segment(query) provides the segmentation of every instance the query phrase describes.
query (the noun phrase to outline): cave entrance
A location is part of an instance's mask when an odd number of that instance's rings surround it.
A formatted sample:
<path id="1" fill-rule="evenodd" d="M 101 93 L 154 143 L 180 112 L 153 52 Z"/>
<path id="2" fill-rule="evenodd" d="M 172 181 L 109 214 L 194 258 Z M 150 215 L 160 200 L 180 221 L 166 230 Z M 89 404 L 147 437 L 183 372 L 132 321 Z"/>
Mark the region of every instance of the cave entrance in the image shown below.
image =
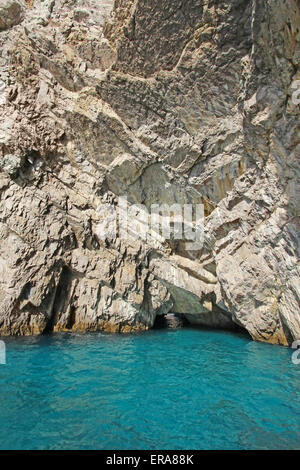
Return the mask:
<path id="1" fill-rule="evenodd" d="M 190 324 L 186 318 L 185 315 L 181 314 L 173 313 L 169 313 L 161 315 L 157 315 L 153 326 L 153 329 L 176 329 L 186 327 L 190 325 Z"/>
<path id="2" fill-rule="evenodd" d="M 199 318 L 195 321 L 196 316 L 192 314 L 170 313 L 155 316 L 156 317 L 152 329 L 172 329 L 191 328 L 195 328 L 201 330 L 216 330 L 231 331 L 238 334 L 244 335 L 251 338 L 249 332 L 243 327 L 233 322 L 227 324 L 221 321 L 219 324 L 215 320 L 212 324 L 205 316 L 201 316 L 201 321 Z"/>

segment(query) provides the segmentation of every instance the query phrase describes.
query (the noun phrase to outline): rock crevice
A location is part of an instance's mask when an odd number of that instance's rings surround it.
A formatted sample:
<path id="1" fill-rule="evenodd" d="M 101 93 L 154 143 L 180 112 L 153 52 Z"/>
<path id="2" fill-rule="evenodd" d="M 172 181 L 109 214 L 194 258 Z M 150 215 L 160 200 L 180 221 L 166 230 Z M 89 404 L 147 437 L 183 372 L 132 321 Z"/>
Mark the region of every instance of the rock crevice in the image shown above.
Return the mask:
<path id="1" fill-rule="evenodd" d="M 154 325 L 156 317 L 171 312 L 184 315 L 190 322 L 205 326 L 227 328 L 242 327 L 256 340 L 287 345 L 300 337 L 299 265 L 300 109 L 296 85 L 300 82 L 300 6 L 297 0 L 266 2 L 262 0 L 154 0 L 78 1 L 75 8 L 70 0 L 5 0 L 0 9 L 0 335 L 41 334 L 48 331 L 79 330 L 103 330 L 115 332 L 145 331 Z M 152 234 L 145 240 L 136 238 L 136 223 L 131 225 L 127 238 L 114 229 L 114 210 L 125 196 L 130 207 L 141 204 L 149 211 L 152 204 L 204 204 L 204 242 L 194 251 L 187 248 L 188 237 L 177 240 Z M 105 226 L 106 238 L 99 233 Z"/>

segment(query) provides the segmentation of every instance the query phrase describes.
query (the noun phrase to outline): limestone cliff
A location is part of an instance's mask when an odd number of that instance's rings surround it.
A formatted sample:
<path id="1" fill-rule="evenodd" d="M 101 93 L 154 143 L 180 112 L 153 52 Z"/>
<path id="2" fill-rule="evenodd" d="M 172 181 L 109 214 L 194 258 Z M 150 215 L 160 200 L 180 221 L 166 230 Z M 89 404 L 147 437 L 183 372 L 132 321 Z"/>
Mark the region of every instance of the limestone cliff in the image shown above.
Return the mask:
<path id="1" fill-rule="evenodd" d="M 232 329 L 237 325 L 247 330 L 253 339 L 287 345 L 300 336 L 299 234 L 300 142 L 299 112 L 300 60 L 300 2 L 296 0 L 119 0 L 111 1 L 81 0 L 1 0 L 0 13 L 0 335 L 38 334 L 49 331 L 74 330 L 138 331 L 151 328 L 157 315 L 173 312 L 183 313 L 191 323 Z M 109 210 L 126 194 L 129 204 L 142 204 L 147 208 L 156 203 L 203 204 L 205 208 L 204 245 L 196 250 L 188 250 L 184 240 L 123 238 L 117 234 L 102 240 L 97 230 L 104 218 L 109 225 Z"/>

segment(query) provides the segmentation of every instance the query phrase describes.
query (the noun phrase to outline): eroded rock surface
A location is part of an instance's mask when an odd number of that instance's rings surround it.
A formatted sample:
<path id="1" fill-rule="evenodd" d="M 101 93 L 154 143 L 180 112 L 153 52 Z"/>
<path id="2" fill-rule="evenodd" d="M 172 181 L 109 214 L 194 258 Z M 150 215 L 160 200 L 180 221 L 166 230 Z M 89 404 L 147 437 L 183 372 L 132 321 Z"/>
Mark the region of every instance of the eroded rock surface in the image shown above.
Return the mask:
<path id="1" fill-rule="evenodd" d="M 22 21 L 23 17 L 23 10 L 22 6 L 19 1 L 15 0 L 2 0 L 0 7 L 0 31 L 8 29 L 13 26 L 18 24 Z"/>
<path id="2" fill-rule="evenodd" d="M 225 328 L 243 327 L 254 339 L 287 345 L 300 336 L 299 288 L 299 219 L 300 157 L 299 106 L 294 85 L 300 78 L 300 6 L 298 0 L 186 0 L 118 0 L 114 1 L 72 0 L 5 0 L 0 9 L 0 216 L 0 334 L 38 334 L 49 331 L 74 330 L 138 331 L 153 327 L 156 316 L 170 312 L 185 314 L 188 321 L 202 325 Z M 149 209 L 152 204 L 203 204 L 205 209 L 204 245 L 196 250 L 188 250 L 184 240 L 123 238 L 119 233 L 101 240 L 98 226 L 106 222 L 108 231 L 111 227 L 110 212 L 124 195 L 130 204 L 142 204 Z"/>

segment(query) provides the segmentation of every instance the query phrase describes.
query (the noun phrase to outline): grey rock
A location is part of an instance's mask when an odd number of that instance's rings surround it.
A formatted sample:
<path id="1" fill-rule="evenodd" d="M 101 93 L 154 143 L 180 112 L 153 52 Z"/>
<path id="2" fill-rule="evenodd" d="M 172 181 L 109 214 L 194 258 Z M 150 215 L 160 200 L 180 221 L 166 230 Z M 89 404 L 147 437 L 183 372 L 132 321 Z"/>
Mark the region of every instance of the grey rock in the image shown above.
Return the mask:
<path id="1" fill-rule="evenodd" d="M 14 179 L 18 174 L 21 167 L 21 159 L 18 155 L 6 154 L 0 161 L 0 170 L 4 171 L 5 172 L 10 176 Z"/>
<path id="2" fill-rule="evenodd" d="M 12 28 L 0 33 L 1 64 L 5 70 L 6 100 L 0 107 L 0 318 L 0 334 L 39 334 L 44 331 L 95 330 L 130 332 L 151 328 L 157 316 L 171 312 L 185 316 L 190 323 L 219 328 L 243 328 L 256 340 L 287 345 L 300 338 L 299 263 L 300 157 L 299 136 L 299 106 L 293 101 L 294 85 L 299 79 L 300 12 L 299 1 L 274 0 L 266 6 L 264 0 L 198 0 L 97 2 L 93 0 L 76 2 L 58 0 L 35 3 L 25 11 L 24 28 Z M 193 251 L 186 248 L 187 239 L 167 239 L 152 232 L 146 240 L 136 240 L 136 226 L 132 220 L 129 235 L 125 240 L 115 228 L 112 213 L 120 198 L 125 196 L 130 206 L 142 203 L 149 211 L 151 204 L 203 204 L 205 212 L 204 244 Z M 33 160 L 21 163 L 16 155 L 31 155 Z M 100 236 L 102 226 L 111 236 Z"/>
<path id="3" fill-rule="evenodd" d="M 24 17 L 24 11 L 22 6 L 19 1 L 15 0 L 2 0 L 0 7 L 0 31 L 5 30 L 20 23 Z"/>

